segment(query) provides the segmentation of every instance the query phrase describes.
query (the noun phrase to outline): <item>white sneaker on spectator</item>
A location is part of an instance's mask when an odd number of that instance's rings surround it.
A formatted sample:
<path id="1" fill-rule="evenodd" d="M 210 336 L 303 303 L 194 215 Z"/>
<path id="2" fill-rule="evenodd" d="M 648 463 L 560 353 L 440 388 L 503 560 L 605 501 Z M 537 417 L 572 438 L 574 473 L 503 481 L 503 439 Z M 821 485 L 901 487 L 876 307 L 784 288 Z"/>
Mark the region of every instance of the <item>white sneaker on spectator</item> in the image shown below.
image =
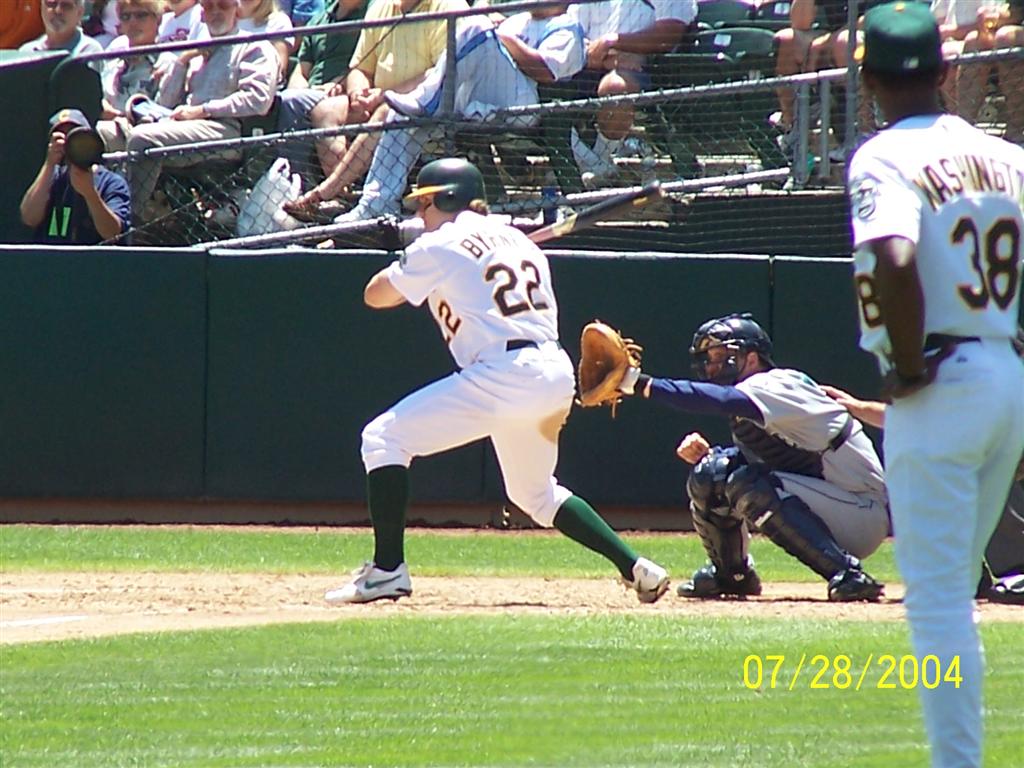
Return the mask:
<path id="1" fill-rule="evenodd" d="M 635 590 L 641 603 L 654 603 L 667 591 L 669 584 L 669 574 L 664 568 L 645 558 L 639 557 L 633 567 L 633 581 L 622 580 L 628 588 Z"/>
<path id="2" fill-rule="evenodd" d="M 389 204 L 380 197 L 367 198 L 363 197 L 353 209 L 336 217 L 333 222 L 338 224 L 368 221 L 384 216 L 399 214 L 399 207 L 397 203 Z"/>
<path id="3" fill-rule="evenodd" d="M 402 563 L 394 571 L 387 571 L 377 568 L 372 562 L 368 562 L 352 573 L 354 578 L 350 583 L 325 593 L 325 600 L 331 604 L 366 603 L 381 599 L 390 599 L 395 600 L 412 594 L 411 581 L 406 564 Z"/>

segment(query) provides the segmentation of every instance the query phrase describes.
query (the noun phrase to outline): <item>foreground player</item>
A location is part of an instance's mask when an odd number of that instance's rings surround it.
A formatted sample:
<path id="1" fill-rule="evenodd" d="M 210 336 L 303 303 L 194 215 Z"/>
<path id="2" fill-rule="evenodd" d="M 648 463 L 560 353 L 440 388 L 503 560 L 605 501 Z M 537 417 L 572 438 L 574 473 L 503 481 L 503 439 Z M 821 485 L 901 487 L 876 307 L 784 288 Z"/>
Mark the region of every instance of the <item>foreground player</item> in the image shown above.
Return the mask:
<path id="1" fill-rule="evenodd" d="M 489 436 L 500 464 L 508 498 L 540 525 L 554 528 L 613 562 L 627 585 L 636 591 L 641 602 L 654 603 L 668 588 L 669 578 L 664 568 L 634 554 L 588 503 L 557 482 L 553 475 L 558 455 L 558 437 L 572 405 L 575 384 L 572 363 L 557 341 L 557 306 L 546 256 L 522 232 L 481 214 L 485 190 L 480 172 L 466 160 L 451 158 L 428 163 L 419 173 L 416 191 L 409 195 L 425 225 L 425 233 L 406 249 L 404 257 L 378 272 L 367 284 L 363 298 L 370 307 L 383 309 L 409 303 L 419 307 L 425 300 L 460 370 L 411 394 L 370 422 L 362 433 L 362 455 L 368 475 L 368 502 L 375 535 L 375 558 L 356 573 L 353 582 L 325 594 L 331 603 L 358 603 L 412 594 L 403 548 L 409 465 L 415 457 L 436 454 Z"/>
<path id="2" fill-rule="evenodd" d="M 960 682 L 945 679 L 933 690 L 919 687 L 935 767 L 981 766 L 983 657 L 973 614 L 973 599 L 983 553 L 1005 502 L 1024 441 L 1024 367 L 1011 346 L 1019 312 L 1024 151 L 941 111 L 939 89 L 945 75 L 938 29 L 926 5 L 898 1 L 872 9 L 866 14 L 863 78 L 889 125 L 857 151 L 848 170 L 855 250 L 855 280 L 861 309 L 861 346 L 878 357 L 891 403 L 886 412 L 884 442 L 897 562 L 906 586 L 906 606 L 916 658 L 937 657 L 943 672 L 953 667 Z"/>

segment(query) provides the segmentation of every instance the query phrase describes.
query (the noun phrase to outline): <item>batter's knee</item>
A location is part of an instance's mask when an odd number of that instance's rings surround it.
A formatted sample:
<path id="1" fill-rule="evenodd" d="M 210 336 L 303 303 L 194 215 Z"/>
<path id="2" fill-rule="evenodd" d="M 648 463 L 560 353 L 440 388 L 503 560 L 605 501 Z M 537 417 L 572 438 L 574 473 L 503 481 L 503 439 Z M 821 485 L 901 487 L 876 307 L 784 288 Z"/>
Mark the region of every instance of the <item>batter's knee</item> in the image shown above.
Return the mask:
<path id="1" fill-rule="evenodd" d="M 766 512 L 776 509 L 780 503 L 778 492 L 778 481 L 764 465 L 753 464 L 741 467 L 730 474 L 725 486 L 725 494 L 731 508 L 755 526 L 759 526 L 760 521 Z"/>
<path id="2" fill-rule="evenodd" d="M 383 466 L 394 465 L 409 466 L 413 456 L 403 448 L 395 433 L 396 415 L 390 411 L 378 416 L 366 425 L 361 434 L 361 452 L 365 470 L 369 472 Z"/>
<path id="3" fill-rule="evenodd" d="M 572 492 L 556 482 L 554 478 L 550 478 L 545 484 L 506 482 L 506 490 L 509 500 L 540 526 L 548 528 L 553 526 L 555 516 L 559 508 L 572 496 Z"/>

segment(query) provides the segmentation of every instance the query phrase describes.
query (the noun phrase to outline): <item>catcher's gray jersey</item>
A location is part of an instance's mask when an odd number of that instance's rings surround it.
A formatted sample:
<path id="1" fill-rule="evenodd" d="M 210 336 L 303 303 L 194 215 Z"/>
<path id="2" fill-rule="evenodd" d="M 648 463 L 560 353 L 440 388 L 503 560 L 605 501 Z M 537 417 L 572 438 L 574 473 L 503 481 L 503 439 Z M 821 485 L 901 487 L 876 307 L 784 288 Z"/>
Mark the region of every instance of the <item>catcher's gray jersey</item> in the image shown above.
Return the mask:
<path id="1" fill-rule="evenodd" d="M 762 414 L 763 424 L 759 425 L 743 419 L 733 419 L 733 432 L 738 446 L 749 459 L 764 461 L 778 470 L 815 475 L 851 493 L 871 495 L 883 503 L 886 497 L 882 467 L 873 445 L 860 424 L 845 408 L 833 400 L 805 373 L 791 369 L 776 368 L 750 375 L 735 387 L 748 396 Z M 777 439 L 771 446 L 758 432 Z"/>

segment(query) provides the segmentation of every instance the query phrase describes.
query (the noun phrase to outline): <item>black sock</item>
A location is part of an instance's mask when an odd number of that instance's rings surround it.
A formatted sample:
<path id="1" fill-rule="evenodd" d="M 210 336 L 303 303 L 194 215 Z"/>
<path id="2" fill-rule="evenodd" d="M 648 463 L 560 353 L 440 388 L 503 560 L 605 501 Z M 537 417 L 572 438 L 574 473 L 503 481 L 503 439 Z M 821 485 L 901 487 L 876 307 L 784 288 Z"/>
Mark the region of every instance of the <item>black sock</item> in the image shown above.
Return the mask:
<path id="1" fill-rule="evenodd" d="M 408 469 L 403 466 L 394 465 L 377 468 L 367 474 L 367 493 L 369 510 L 374 531 L 375 541 L 374 563 L 379 569 L 391 571 L 404 562 L 404 531 L 409 492 Z"/>
<path id="2" fill-rule="evenodd" d="M 629 581 L 633 580 L 632 568 L 638 558 L 630 547 L 623 541 L 585 500 L 575 495 L 565 501 L 556 514 L 554 520 L 554 526 L 565 535 L 585 547 L 600 554 L 609 560 L 617 567 L 624 578 Z"/>

